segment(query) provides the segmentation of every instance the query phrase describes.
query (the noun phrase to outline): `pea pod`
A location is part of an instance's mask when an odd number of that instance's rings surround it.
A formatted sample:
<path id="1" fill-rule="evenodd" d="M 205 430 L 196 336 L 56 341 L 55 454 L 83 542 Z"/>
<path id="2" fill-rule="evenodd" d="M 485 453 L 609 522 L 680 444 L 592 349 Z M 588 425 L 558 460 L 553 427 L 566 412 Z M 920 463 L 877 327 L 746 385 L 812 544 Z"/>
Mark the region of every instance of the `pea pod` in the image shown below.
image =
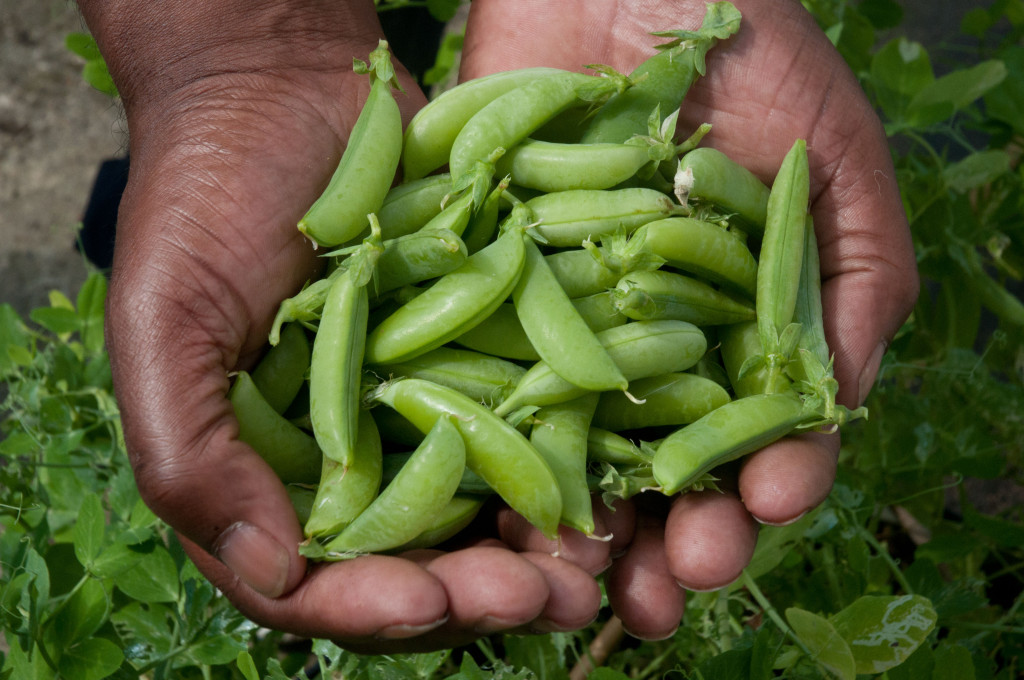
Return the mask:
<path id="1" fill-rule="evenodd" d="M 362 409 L 359 414 L 357 448 L 358 454 L 351 465 L 347 467 L 323 456 L 319 483 L 309 517 L 304 526 L 304 533 L 309 538 L 321 538 L 335 535 L 362 513 L 378 494 L 382 475 L 382 446 L 380 434 L 373 417 L 368 410 Z"/>
<path id="2" fill-rule="evenodd" d="M 260 392 L 249 374 L 243 371 L 237 374 L 228 395 L 239 424 L 238 438 L 249 445 L 265 460 L 284 483 L 314 483 L 318 478 L 322 453 L 313 438 L 279 414 Z"/>
<path id="3" fill-rule="evenodd" d="M 475 162 L 486 159 L 496 149 L 511 149 L 548 121 L 580 101 L 592 101 L 626 88 L 625 77 L 595 76 L 566 71 L 545 77 L 536 78 L 499 96 L 474 114 L 459 131 L 452 145 L 449 160 L 450 172 L 456 180 L 469 171 Z"/>
<path id="4" fill-rule="evenodd" d="M 277 413 L 284 413 L 296 396 L 304 383 L 310 362 L 310 346 L 304 330 L 297 324 L 289 324 L 280 333 L 280 342 L 270 348 L 250 374 L 257 388 Z"/>
<path id="5" fill-rule="evenodd" d="M 668 426 L 677 426 L 693 422 L 706 414 L 730 401 L 727 391 L 715 381 L 692 374 L 674 372 L 630 382 L 630 393 L 639 403 L 633 402 L 620 393 L 608 392 L 602 394 L 593 421 L 596 426 L 615 432 L 651 427 Z"/>
<path id="6" fill-rule="evenodd" d="M 353 557 L 362 553 L 385 551 L 399 546 L 411 540 L 425 530 L 442 511 L 454 495 L 465 467 L 465 447 L 460 434 L 453 424 L 450 416 L 440 416 L 407 463 L 367 508 L 336 536 L 324 545 L 328 559 Z"/>
<path id="7" fill-rule="evenodd" d="M 456 345 L 482 353 L 516 361 L 538 361 L 540 356 L 526 335 L 513 304 L 509 302 L 498 306 L 495 311 L 480 323 L 452 340 Z"/>
<path id="8" fill-rule="evenodd" d="M 805 408 L 802 400 L 791 391 L 781 393 L 749 396 L 728 403 L 714 410 L 695 422 L 687 425 L 666 437 L 657 448 L 653 463 L 654 478 L 665 494 L 673 494 L 685 488 L 717 466 L 758 450 L 792 432 L 800 426 L 818 419 Z"/>
<path id="9" fill-rule="evenodd" d="M 635 83 L 630 89 L 611 98 L 590 121 L 582 138 L 583 142 L 621 142 L 646 131 L 648 114 L 658 106 L 665 113 L 678 110 L 688 90 L 697 77 L 705 73 L 705 55 L 719 39 L 726 39 L 739 29 L 740 13 L 728 2 L 708 3 L 701 28 L 696 31 L 672 31 L 655 34 L 676 38 L 659 52 L 646 60 L 631 73 L 630 77 Z"/>
<path id="10" fill-rule="evenodd" d="M 587 480 L 587 434 L 598 399 L 597 393 L 591 393 L 565 403 L 548 406 L 537 411 L 534 417 L 535 422 L 530 431 L 530 442 L 547 462 L 557 479 L 562 499 L 561 524 L 577 530 L 588 536 L 593 536 L 595 528 L 589 487 Z"/>
<path id="11" fill-rule="evenodd" d="M 700 147 L 687 153 L 680 159 L 678 171 L 688 176 L 687 186 L 689 198 L 701 202 L 710 203 L 722 211 L 733 215 L 745 230 L 752 234 L 762 235 L 766 222 L 769 188 L 749 170 L 731 159 L 721 151 L 708 147 Z"/>
<path id="12" fill-rule="evenodd" d="M 649 252 L 664 259 L 667 266 L 689 272 L 739 293 L 752 300 L 756 297 L 758 270 L 758 262 L 742 240 L 718 225 L 686 217 L 672 217 L 647 223 L 633 237 L 642 240 Z"/>
<path id="13" fill-rule="evenodd" d="M 626 388 L 627 381 L 571 302 L 546 264 L 544 257 L 531 238 L 523 233 L 525 253 L 524 269 L 512 293 L 515 308 L 526 334 L 542 359 L 563 379 L 586 390 L 599 391 Z"/>
<path id="14" fill-rule="evenodd" d="M 377 262 L 375 275 L 369 284 L 371 295 L 375 298 L 394 290 L 440 277 L 462 266 L 468 257 L 466 246 L 459 236 L 451 230 L 439 228 L 419 231 L 384 243 L 384 249 Z"/>
<path id="15" fill-rule="evenodd" d="M 411 181 L 406 181 L 391 188 L 385 197 L 378 214 L 383 239 L 388 240 L 413 233 L 421 228 L 441 211 L 444 198 L 452 192 L 452 183 L 450 174 L 445 173 L 421 178 Z"/>
<path id="16" fill-rule="evenodd" d="M 452 146 L 460 130 L 473 115 L 496 98 L 510 90 L 538 79 L 547 78 L 564 72 L 558 69 L 546 68 L 526 68 L 496 73 L 462 83 L 444 92 L 417 112 L 404 132 L 402 163 L 404 181 L 416 180 L 439 168 L 448 162 Z"/>
<path id="17" fill-rule="evenodd" d="M 663 193 L 652 189 L 642 188 L 562 191 L 540 195 L 527 201 L 526 206 L 534 213 L 536 224 L 534 230 L 545 243 L 557 247 L 581 246 L 584 241 L 593 240 L 623 230 L 628 233 L 645 224 L 677 214 L 684 209 Z"/>
<path id="18" fill-rule="evenodd" d="M 349 137 L 347 146 L 325 190 L 299 222 L 298 229 L 318 245 L 332 246 L 346 242 L 358 236 L 367 227 L 367 214 L 378 212 L 390 188 L 397 169 L 402 147 L 402 124 L 400 111 L 391 90 L 392 84 L 397 85 L 386 42 L 382 40 L 370 56 L 369 68 L 357 61 L 357 70 L 369 72 L 372 83 L 370 91 Z"/>
<path id="19" fill-rule="evenodd" d="M 500 358 L 465 349 L 458 349 L 443 346 L 403 362 L 379 366 L 379 372 L 390 377 L 411 377 L 424 379 L 453 388 L 478 402 L 490 404 L 498 402 L 509 394 L 526 370 L 520 366 Z"/>
<path id="20" fill-rule="evenodd" d="M 371 392 L 369 399 L 387 404 L 411 422 L 422 432 L 428 432 L 439 417 L 450 414 L 466 445 L 466 464 L 505 500 L 507 504 L 550 538 L 556 537 L 562 503 L 557 481 L 547 463 L 520 432 L 485 407 L 454 390 L 421 379 L 410 378 L 384 383 Z"/>
<path id="21" fill-rule="evenodd" d="M 676 319 L 689 322 L 699 326 L 711 326 L 734 323 L 755 318 L 754 306 L 717 289 L 702 281 L 669 271 L 657 270 L 630 273 L 623 277 L 612 292 L 614 306 L 623 315 L 635 320 Z"/>
<path id="22" fill-rule="evenodd" d="M 332 282 L 326 298 L 313 346 L 310 369 L 310 417 L 317 442 L 326 457 L 348 468 L 355 460 L 359 405 L 359 395 L 369 307 L 366 285 L 372 276 L 375 264 L 383 248 L 379 240 L 379 230 L 374 227 L 374 236 L 365 241 L 358 252 L 352 255 L 345 270 Z"/>
<path id="23" fill-rule="evenodd" d="M 366 339 L 366 362 L 376 364 L 401 362 L 440 346 L 464 333 L 490 315 L 510 294 L 522 271 L 525 253 L 522 235 L 516 230 L 510 230 L 488 246 L 468 258 L 462 266 L 439 279 L 434 285 L 401 307 L 375 327 Z"/>
<path id="24" fill-rule="evenodd" d="M 719 346 L 724 366 L 734 393 L 737 397 L 743 397 L 770 392 L 770 382 L 767 369 L 763 363 L 747 363 L 751 359 L 763 355 L 756 321 L 749 321 L 718 328 Z"/>
<path id="25" fill-rule="evenodd" d="M 637 145 L 619 144 L 569 144 L 526 139 L 506 152 L 496 165 L 498 173 L 510 175 L 512 184 L 523 187 L 549 192 L 583 189 L 610 189 L 634 176 L 644 166 L 650 162 L 646 148 Z"/>
<path id="26" fill-rule="evenodd" d="M 494 491 L 475 473 L 467 467 L 464 467 L 456 493 L 484 496 L 494 495 Z M 387 485 L 396 477 L 415 452 L 407 451 L 405 452 L 393 452 L 385 454 L 383 458 L 384 464 L 382 482 Z M 424 436 L 420 435 L 417 447 L 421 444 Z"/>
<path id="27" fill-rule="evenodd" d="M 653 376 L 669 371 L 682 371 L 694 365 L 707 349 L 706 339 L 698 328 L 686 322 L 670 320 L 631 322 L 596 334 L 622 373 L 629 381 Z M 587 391 L 562 379 L 544 361 L 539 361 L 528 370 L 509 397 L 495 408 L 495 413 L 504 417 L 522 406 L 543 406 L 563 402 L 582 396 Z"/>
<path id="28" fill-rule="evenodd" d="M 394 550 L 401 551 L 432 547 L 454 536 L 473 521 L 483 505 L 486 497 L 469 494 L 456 494 L 429 526 L 416 537 Z"/>
<path id="29" fill-rule="evenodd" d="M 621 465 L 651 465 L 651 455 L 645 449 L 619 434 L 598 426 L 592 423 L 587 436 L 588 446 L 588 458 L 593 461 Z"/>

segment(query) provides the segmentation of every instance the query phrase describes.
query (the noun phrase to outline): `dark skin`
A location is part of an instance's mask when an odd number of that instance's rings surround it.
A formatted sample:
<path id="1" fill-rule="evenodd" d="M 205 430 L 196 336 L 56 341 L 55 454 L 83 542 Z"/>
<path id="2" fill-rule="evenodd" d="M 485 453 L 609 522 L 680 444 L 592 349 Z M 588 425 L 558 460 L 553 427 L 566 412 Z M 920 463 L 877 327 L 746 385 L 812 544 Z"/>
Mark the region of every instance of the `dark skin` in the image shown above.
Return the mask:
<path id="1" fill-rule="evenodd" d="M 237 426 L 226 396 L 230 371 L 252 366 L 261 353 L 277 304 L 318 272 L 315 253 L 294 225 L 325 185 L 342 152 L 369 84 L 350 70 L 353 57 L 365 59 L 381 33 L 371 2 L 314 0 L 148 3 L 135 0 L 79 0 L 84 15 L 108 62 L 126 107 L 133 167 L 121 211 L 108 307 L 108 342 L 130 455 L 144 500 L 176 530 L 196 566 L 247 616 L 264 626 L 333 640 L 355 651 L 412 651 L 456 646 L 488 633 L 578 629 L 596 617 L 601 597 L 593 576 L 608 568 L 609 599 L 628 631 L 642 638 L 663 638 L 676 630 L 684 604 L 683 588 L 712 589 L 734 581 L 751 556 L 758 523 L 790 523 L 825 499 L 834 477 L 838 438 L 810 434 L 775 444 L 750 457 L 725 494 L 689 494 L 666 504 L 599 512 L 599 521 L 616 538 L 604 544 L 565 532 L 558 559 L 549 554 L 554 546 L 506 510 L 474 542 L 452 552 L 422 551 L 400 557 L 371 556 L 337 564 L 310 566 L 294 550 L 303 536 L 283 488 L 263 461 L 237 438 Z M 715 129 L 706 140 L 768 180 L 795 137 L 807 138 L 812 172 L 812 205 L 821 251 L 825 319 L 844 405 L 861 403 L 877 371 L 882 349 L 908 314 L 918 291 L 913 254 L 884 136 L 853 76 L 797 1 L 736 0 L 744 18 L 740 34 L 711 52 L 708 76 L 691 91 L 680 121 L 681 132 L 710 121 Z M 534 64 L 570 68 L 599 61 L 628 72 L 652 51 L 652 30 L 700 25 L 704 2 L 473 0 L 462 78 Z M 406 122 L 425 100 L 413 82 L 402 73 L 406 93 L 398 97 Z"/>

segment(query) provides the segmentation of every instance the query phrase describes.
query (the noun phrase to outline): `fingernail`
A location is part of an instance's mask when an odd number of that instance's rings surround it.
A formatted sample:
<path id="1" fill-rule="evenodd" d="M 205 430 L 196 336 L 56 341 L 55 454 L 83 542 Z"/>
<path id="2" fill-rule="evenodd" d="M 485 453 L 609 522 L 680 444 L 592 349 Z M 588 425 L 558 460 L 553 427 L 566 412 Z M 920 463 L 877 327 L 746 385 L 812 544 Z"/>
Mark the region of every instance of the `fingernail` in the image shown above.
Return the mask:
<path id="1" fill-rule="evenodd" d="M 798 521 L 806 515 L 808 511 L 804 511 L 792 518 L 787 520 L 777 521 L 768 521 L 755 516 L 755 520 L 762 525 L 776 527 L 784 527 L 792 524 Z"/>
<path id="2" fill-rule="evenodd" d="M 243 522 L 238 522 L 230 527 L 222 534 L 215 547 L 215 555 L 244 582 L 259 593 L 271 598 L 279 597 L 285 589 L 290 565 L 290 557 L 285 548 L 268 533 L 256 526 Z"/>
<path id="3" fill-rule="evenodd" d="M 474 627 L 474 631 L 480 634 L 486 635 L 514 628 L 523 624 L 523 621 L 512 621 L 492 616 L 483 616 Z"/>
<path id="4" fill-rule="evenodd" d="M 398 624 L 385 627 L 377 631 L 374 636 L 378 639 L 383 640 L 388 640 L 405 639 L 417 636 L 430 631 L 442 625 L 449 620 L 446 614 L 445 616 L 433 622 L 420 625 L 408 625 Z"/>
<path id="5" fill-rule="evenodd" d="M 674 635 L 678 629 L 678 627 L 672 629 L 671 631 L 664 635 L 643 635 L 632 632 L 626 627 L 624 626 L 625 633 L 640 640 L 652 642 L 669 639 Z"/>
<path id="6" fill-rule="evenodd" d="M 858 381 L 858 397 L 857 406 L 862 405 L 866 399 L 875 381 L 880 365 L 882 359 L 886 351 L 888 342 L 882 340 L 875 348 L 867 360 L 860 374 Z"/>

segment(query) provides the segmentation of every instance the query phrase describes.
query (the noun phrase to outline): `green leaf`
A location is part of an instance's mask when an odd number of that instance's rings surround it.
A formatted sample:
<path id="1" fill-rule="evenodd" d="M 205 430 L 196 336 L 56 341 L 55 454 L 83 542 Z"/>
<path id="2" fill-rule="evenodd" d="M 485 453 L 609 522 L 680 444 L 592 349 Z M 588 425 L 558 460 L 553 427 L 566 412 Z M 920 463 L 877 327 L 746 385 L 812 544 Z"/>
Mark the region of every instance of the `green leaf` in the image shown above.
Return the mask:
<path id="1" fill-rule="evenodd" d="M 989 60 L 975 65 L 969 68 L 956 70 L 929 83 L 915 94 L 908 106 L 908 112 L 912 118 L 915 110 L 938 104 L 951 104 L 954 110 L 962 109 L 981 97 L 1000 83 L 1006 78 L 1007 70 L 1003 62 L 998 60 Z"/>
<path id="2" fill-rule="evenodd" d="M 71 32 L 65 38 L 65 45 L 68 50 L 77 55 L 87 60 L 97 59 L 101 56 L 97 45 L 93 37 L 87 33 L 75 32 Z"/>
<path id="3" fill-rule="evenodd" d="M 130 602 L 110 615 L 111 620 L 126 649 L 132 649 L 129 661 L 135 664 L 144 664 L 150 659 L 167 655 L 177 642 L 171 628 L 174 615 L 168 606 L 156 604 L 150 605 L 139 602 Z"/>
<path id="4" fill-rule="evenodd" d="M 259 674 L 252 657 L 246 650 L 239 652 L 236 661 L 236 666 L 243 676 L 245 680 L 260 680 Z"/>
<path id="5" fill-rule="evenodd" d="M 102 548 L 105 526 L 105 518 L 101 500 L 97 494 L 91 493 L 82 498 L 77 521 L 72 530 L 72 537 L 74 545 L 75 554 L 81 564 L 88 569 L 95 558 L 99 556 Z"/>
<path id="6" fill-rule="evenodd" d="M 976 674 L 971 652 L 965 647 L 961 645 L 947 642 L 943 642 L 934 651 L 934 668 L 931 680 L 975 680 Z"/>
<path id="7" fill-rule="evenodd" d="M 942 176 L 948 187 L 959 193 L 964 193 L 985 186 L 1004 174 L 1011 172 L 1011 164 L 1008 153 L 1000 148 L 972 153 L 961 161 L 947 165 L 942 172 Z"/>
<path id="8" fill-rule="evenodd" d="M 929 599 L 916 595 L 899 596 L 862 596 L 832 617 L 831 622 L 849 645 L 856 661 L 856 672 L 860 674 L 881 673 L 900 664 L 913 653 L 933 629 L 937 620 L 936 613 Z"/>
<path id="9" fill-rule="evenodd" d="M 90 568 L 91 573 L 100 578 L 113 578 L 135 567 L 142 560 L 142 553 L 132 549 L 127 543 L 118 541 L 105 548 L 93 561 Z"/>
<path id="10" fill-rule="evenodd" d="M 453 33 L 444 37 L 437 51 L 434 64 L 424 74 L 423 79 L 424 85 L 434 85 L 444 82 L 455 67 L 463 47 L 464 39 L 463 34 Z"/>
<path id="11" fill-rule="evenodd" d="M 856 7 L 857 11 L 868 20 L 876 29 L 883 30 L 898 27 L 903 20 L 903 8 L 894 0 L 863 0 Z"/>
<path id="12" fill-rule="evenodd" d="M 87 62 L 83 67 L 82 75 L 85 82 L 97 90 L 112 97 L 118 96 L 118 92 L 113 80 L 108 70 L 106 63 L 101 59 L 95 59 Z"/>
<path id="13" fill-rule="evenodd" d="M 9 375 L 19 366 L 24 366 L 31 363 L 32 357 L 30 350 L 30 336 L 27 328 L 21 318 L 9 303 L 0 304 L 0 378 Z"/>
<path id="14" fill-rule="evenodd" d="M 719 680 L 749 680 L 752 653 L 750 648 L 744 649 L 733 649 L 722 652 L 708 659 L 699 665 L 699 670 L 704 678 Z M 588 680 L 593 677 L 589 675 Z"/>
<path id="15" fill-rule="evenodd" d="M 920 43 L 913 42 L 901 37 L 887 42 L 873 57 L 870 66 L 870 83 L 874 88 L 880 105 L 888 117 L 895 121 L 905 120 L 905 113 L 911 99 L 935 79 L 928 53 Z"/>
<path id="16" fill-rule="evenodd" d="M 224 665 L 237 658 L 238 654 L 246 649 L 246 643 L 238 638 L 227 635 L 215 635 L 209 634 L 199 637 L 193 645 L 187 650 L 187 656 L 202 665 Z"/>
<path id="17" fill-rule="evenodd" d="M 751 578 L 756 579 L 774 570 L 783 560 L 803 539 L 805 532 L 814 522 L 822 507 L 819 506 L 802 517 L 797 521 L 785 526 L 764 526 L 760 528 L 754 553 L 745 571 Z"/>
<path id="18" fill-rule="evenodd" d="M 434 19 L 442 23 L 450 21 L 456 14 L 460 5 L 462 4 L 462 0 L 426 0 L 426 5 L 429 12 Z"/>
<path id="19" fill-rule="evenodd" d="M 824 617 L 792 606 L 785 611 L 785 617 L 801 641 L 811 652 L 813 660 L 842 680 L 854 680 L 856 674 L 854 657 L 849 646 L 833 625 Z"/>
<path id="20" fill-rule="evenodd" d="M 56 334 L 72 333 L 79 330 L 81 322 L 74 310 L 61 307 L 42 307 L 31 310 L 30 317 L 33 321 L 46 329 Z"/>
<path id="21" fill-rule="evenodd" d="M 122 572 L 114 577 L 114 584 L 129 597 L 146 603 L 173 602 L 178 599 L 180 587 L 177 567 L 168 551 L 161 545 L 155 545 L 151 552 L 142 554 L 141 558 L 129 569 Z"/>
<path id="22" fill-rule="evenodd" d="M 107 282 L 104 276 L 98 273 L 92 273 L 87 279 L 80 289 L 76 299 L 77 312 L 81 322 L 81 335 L 82 341 L 87 351 L 93 355 L 102 351 L 104 345 L 103 328 Z"/>
<path id="23" fill-rule="evenodd" d="M 532 670 L 541 678 L 548 680 L 559 680 L 568 677 L 565 658 L 552 643 L 552 636 L 509 636 L 502 637 L 506 653 L 506 662 L 515 667 L 524 667 Z"/>
<path id="24" fill-rule="evenodd" d="M 35 549 L 30 547 L 26 552 L 23 567 L 25 572 L 30 575 L 29 586 L 23 591 L 21 606 L 37 621 L 41 621 L 44 617 L 51 591 L 49 570 L 45 561 Z"/>
<path id="25" fill-rule="evenodd" d="M 1004 50 L 1000 55 L 1008 72 L 1017 76 L 1004 79 L 1000 84 L 989 91 L 984 98 L 986 112 L 990 117 L 1009 125 L 1019 134 L 1024 133 L 1024 79 L 1018 76 L 1024 72 L 1024 47 L 1016 46 Z"/>
<path id="26" fill-rule="evenodd" d="M 587 676 L 587 680 L 629 680 L 629 676 L 618 670 L 605 666 L 601 666 L 590 672 Z"/>
<path id="27" fill-rule="evenodd" d="M 62 677 L 71 678 L 78 680 L 100 680 L 114 674 L 124 661 L 124 656 L 120 648 L 112 642 L 103 638 L 89 638 L 65 650 L 60 659 L 59 666 Z"/>
<path id="28" fill-rule="evenodd" d="M 90 578 L 83 582 L 81 586 L 64 604 L 53 621 L 54 632 L 62 647 L 74 644 L 91 636 L 105 623 L 110 612 L 110 601 L 109 594 L 100 581 Z"/>

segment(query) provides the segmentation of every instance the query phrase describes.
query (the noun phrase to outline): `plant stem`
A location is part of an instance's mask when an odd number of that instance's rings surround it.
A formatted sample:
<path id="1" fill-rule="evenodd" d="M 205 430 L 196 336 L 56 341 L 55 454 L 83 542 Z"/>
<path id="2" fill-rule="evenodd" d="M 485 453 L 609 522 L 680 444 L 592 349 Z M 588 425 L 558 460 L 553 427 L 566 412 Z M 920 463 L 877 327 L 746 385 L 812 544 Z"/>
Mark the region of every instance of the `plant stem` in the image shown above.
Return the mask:
<path id="1" fill-rule="evenodd" d="M 622 622 L 618 617 L 613 615 L 602 627 L 588 647 L 585 654 L 581 657 L 571 670 L 569 676 L 570 680 L 584 680 L 597 667 L 603 664 L 611 653 L 617 648 L 624 635 L 624 630 Z"/>
<path id="2" fill-rule="evenodd" d="M 768 616 L 783 633 L 792 640 L 801 651 L 807 656 L 813 658 L 814 654 L 812 652 L 785 621 L 766 597 L 746 570 L 743 570 L 742 577 L 744 586 L 759 605 Z"/>

